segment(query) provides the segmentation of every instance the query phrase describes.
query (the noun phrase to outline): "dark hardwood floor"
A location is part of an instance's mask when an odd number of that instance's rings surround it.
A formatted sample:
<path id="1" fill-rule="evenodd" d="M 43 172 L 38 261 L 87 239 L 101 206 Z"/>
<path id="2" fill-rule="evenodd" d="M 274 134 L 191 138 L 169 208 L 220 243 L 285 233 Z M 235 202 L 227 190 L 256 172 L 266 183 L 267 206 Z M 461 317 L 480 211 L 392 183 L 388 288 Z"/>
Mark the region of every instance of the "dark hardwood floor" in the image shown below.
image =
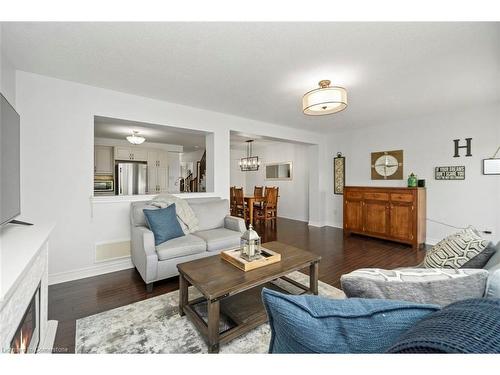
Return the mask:
<path id="1" fill-rule="evenodd" d="M 381 240 L 358 236 L 344 237 L 341 229 L 329 227 L 311 227 L 303 222 L 279 218 L 276 225 L 257 225 L 256 229 L 264 242 L 277 240 L 321 255 L 322 259 L 319 268 L 319 280 L 339 288 L 340 276 L 359 268 L 374 267 L 391 269 L 398 267 L 415 265 L 422 261 L 425 251 L 416 252 L 408 246 Z M 147 293 L 142 279 L 135 269 L 131 269 L 55 285 L 49 287 L 49 319 L 59 320 L 59 324 L 55 344 L 57 353 L 72 353 L 75 349 L 75 336 L 76 320 L 88 316 L 166 293 L 178 289 L 178 277 L 173 278 L 154 283 L 153 293 Z"/>

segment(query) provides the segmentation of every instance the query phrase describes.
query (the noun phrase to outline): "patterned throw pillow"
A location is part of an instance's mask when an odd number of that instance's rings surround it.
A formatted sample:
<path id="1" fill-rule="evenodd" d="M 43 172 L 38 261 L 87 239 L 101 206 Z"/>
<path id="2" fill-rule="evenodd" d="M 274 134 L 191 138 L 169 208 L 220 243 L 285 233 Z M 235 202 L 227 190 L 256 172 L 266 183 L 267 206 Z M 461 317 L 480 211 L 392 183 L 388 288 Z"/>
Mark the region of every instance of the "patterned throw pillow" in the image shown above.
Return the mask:
<path id="1" fill-rule="evenodd" d="M 469 227 L 465 229 L 449 236 L 437 244 L 427 252 L 423 263 L 426 268 L 450 268 L 457 269 L 483 251 L 487 246 L 489 241 L 482 238 L 474 228 Z"/>

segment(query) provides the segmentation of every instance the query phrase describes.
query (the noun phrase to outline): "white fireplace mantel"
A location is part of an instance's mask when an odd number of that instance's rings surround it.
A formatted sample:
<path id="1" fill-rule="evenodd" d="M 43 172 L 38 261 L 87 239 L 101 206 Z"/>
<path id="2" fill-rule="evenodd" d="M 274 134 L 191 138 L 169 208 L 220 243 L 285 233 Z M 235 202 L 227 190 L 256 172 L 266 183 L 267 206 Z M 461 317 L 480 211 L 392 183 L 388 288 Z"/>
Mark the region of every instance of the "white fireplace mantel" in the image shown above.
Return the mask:
<path id="1" fill-rule="evenodd" d="M 48 243 L 50 234 L 55 226 L 51 223 L 27 226 L 8 224 L 0 229 L 0 352 L 7 352 L 10 347 L 10 342 L 35 291 L 39 284 L 41 288 L 40 301 L 40 344 L 44 344 L 47 333 L 48 325 L 47 315 L 48 311 Z M 39 346 L 42 352 L 50 349 Z"/>

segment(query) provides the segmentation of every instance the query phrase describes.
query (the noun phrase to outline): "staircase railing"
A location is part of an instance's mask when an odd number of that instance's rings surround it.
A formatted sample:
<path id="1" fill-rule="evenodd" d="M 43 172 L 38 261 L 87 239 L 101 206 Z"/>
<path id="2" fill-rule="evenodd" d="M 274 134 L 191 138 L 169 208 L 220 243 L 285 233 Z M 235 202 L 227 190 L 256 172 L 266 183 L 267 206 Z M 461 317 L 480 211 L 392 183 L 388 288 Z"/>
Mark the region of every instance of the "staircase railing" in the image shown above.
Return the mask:
<path id="1" fill-rule="evenodd" d="M 196 171 L 197 175 L 195 177 L 191 171 L 182 181 L 180 186 L 184 188 L 180 191 L 189 192 L 199 192 L 202 186 L 202 182 L 205 176 L 206 172 L 206 150 L 202 156 L 201 160 L 196 162 Z"/>
<path id="2" fill-rule="evenodd" d="M 193 175 L 191 172 L 184 180 L 183 186 L 185 190 L 182 190 L 186 192 L 190 192 L 194 191 L 190 188 L 192 187 Z"/>
<path id="3" fill-rule="evenodd" d="M 206 172 L 206 151 L 205 151 L 200 161 L 200 168 L 199 179 L 201 179 L 205 176 Z"/>

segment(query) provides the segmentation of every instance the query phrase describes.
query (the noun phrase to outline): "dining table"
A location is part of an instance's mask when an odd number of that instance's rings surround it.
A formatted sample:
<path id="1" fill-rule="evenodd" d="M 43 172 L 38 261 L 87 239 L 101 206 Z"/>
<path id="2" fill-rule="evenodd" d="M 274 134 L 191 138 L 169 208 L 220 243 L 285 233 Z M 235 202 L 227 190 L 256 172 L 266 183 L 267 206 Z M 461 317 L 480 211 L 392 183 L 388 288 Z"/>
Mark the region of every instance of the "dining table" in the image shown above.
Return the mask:
<path id="1" fill-rule="evenodd" d="M 260 202 L 264 201 L 264 197 L 260 196 L 244 196 L 244 200 L 248 208 L 249 216 L 249 221 L 253 226 L 253 217 L 254 203 Z"/>

